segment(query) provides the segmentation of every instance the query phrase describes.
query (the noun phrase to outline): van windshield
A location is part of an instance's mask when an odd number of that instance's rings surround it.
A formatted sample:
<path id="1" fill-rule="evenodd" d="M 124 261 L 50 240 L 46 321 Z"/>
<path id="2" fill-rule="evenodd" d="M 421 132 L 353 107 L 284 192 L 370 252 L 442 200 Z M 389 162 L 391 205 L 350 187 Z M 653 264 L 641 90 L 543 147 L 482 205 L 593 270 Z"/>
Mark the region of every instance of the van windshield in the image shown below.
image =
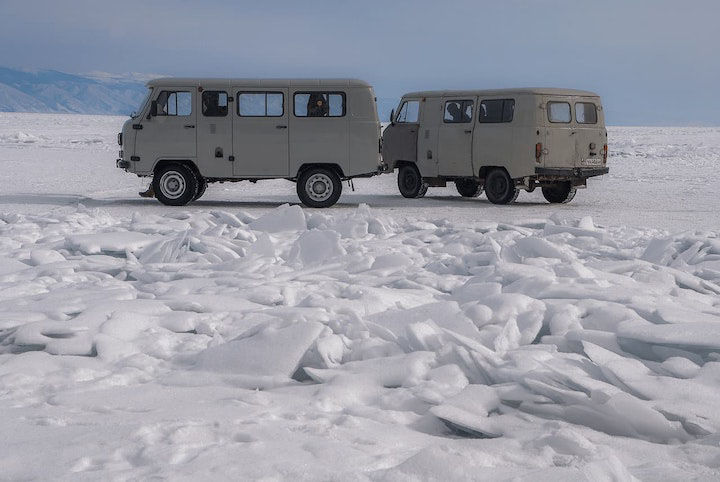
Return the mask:
<path id="1" fill-rule="evenodd" d="M 132 112 L 130 116 L 134 118 L 138 117 L 143 111 L 145 107 L 149 100 L 153 90 L 152 88 L 148 88 L 148 89 L 137 111 Z"/>

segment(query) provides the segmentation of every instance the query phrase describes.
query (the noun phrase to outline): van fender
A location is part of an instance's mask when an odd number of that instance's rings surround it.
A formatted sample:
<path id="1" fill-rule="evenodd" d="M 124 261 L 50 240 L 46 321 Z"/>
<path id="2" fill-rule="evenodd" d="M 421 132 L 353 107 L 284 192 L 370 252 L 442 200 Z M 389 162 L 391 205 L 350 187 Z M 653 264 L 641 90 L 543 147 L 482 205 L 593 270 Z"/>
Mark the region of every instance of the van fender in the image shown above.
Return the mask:
<path id="1" fill-rule="evenodd" d="M 159 169 L 166 165 L 171 164 L 181 164 L 186 166 L 190 168 L 195 174 L 199 179 L 204 177 L 197 166 L 193 161 L 186 159 L 158 159 L 155 163 L 152 169 L 153 175 Z"/>
<path id="2" fill-rule="evenodd" d="M 291 180 L 296 181 L 301 176 L 302 172 L 308 169 L 313 168 L 323 168 L 332 170 L 339 176 L 341 180 L 349 179 L 344 173 L 342 169 L 338 164 L 330 163 L 305 163 L 300 166 L 295 177 L 291 178 Z"/>

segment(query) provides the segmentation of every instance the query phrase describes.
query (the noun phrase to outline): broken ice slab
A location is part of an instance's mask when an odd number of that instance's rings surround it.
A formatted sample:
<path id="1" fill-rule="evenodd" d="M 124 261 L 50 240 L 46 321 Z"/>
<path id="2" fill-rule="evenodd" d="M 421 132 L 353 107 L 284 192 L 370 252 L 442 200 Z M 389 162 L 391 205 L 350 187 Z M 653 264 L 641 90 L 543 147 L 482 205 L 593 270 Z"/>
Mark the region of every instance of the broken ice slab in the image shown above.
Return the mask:
<path id="1" fill-rule="evenodd" d="M 250 336 L 236 338 L 224 344 L 208 348 L 198 355 L 196 367 L 202 370 L 254 375 L 263 376 L 292 376 L 297 370 L 304 355 L 314 344 L 324 327 L 321 323 L 313 322 L 300 322 L 281 328 L 268 326 Z"/>

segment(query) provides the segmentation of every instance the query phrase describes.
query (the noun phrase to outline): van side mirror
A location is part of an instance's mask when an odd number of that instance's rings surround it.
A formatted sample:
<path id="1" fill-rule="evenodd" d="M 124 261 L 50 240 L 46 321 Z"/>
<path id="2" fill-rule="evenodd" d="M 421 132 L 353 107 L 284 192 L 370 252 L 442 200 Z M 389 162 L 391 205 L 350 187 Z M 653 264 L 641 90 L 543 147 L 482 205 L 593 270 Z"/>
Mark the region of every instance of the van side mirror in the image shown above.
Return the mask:
<path id="1" fill-rule="evenodd" d="M 147 119 L 149 119 L 154 116 L 157 116 L 157 100 L 156 102 L 155 100 L 151 102 L 151 105 L 150 110 L 148 114 Z"/>
<path id="2" fill-rule="evenodd" d="M 395 125 L 395 120 L 394 122 L 395 114 L 394 109 L 392 109 L 390 115 L 390 123 L 391 125 Z"/>

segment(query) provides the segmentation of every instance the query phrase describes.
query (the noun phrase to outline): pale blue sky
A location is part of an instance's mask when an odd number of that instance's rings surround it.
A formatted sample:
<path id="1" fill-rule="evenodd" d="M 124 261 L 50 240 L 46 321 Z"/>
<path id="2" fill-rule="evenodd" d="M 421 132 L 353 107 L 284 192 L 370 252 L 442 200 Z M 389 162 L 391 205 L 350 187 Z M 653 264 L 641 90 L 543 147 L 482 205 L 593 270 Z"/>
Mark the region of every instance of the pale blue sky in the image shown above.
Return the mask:
<path id="1" fill-rule="evenodd" d="M 720 125 L 719 0 L 653 0 L 441 1 L 260 1 L 248 2 L 223 0 L 191 1 L 149 0 L 95 1 L 91 0 L 33 1 L 0 0 L 0 65 L 24 68 L 47 68 L 76 73 L 100 70 L 114 73 L 141 72 L 175 75 L 270 77 L 346 76 L 362 78 L 373 84 L 379 97 L 399 97 L 403 92 L 422 89 L 552 86 L 586 89 L 600 93 L 604 98 L 608 123 L 656 125 Z"/>

